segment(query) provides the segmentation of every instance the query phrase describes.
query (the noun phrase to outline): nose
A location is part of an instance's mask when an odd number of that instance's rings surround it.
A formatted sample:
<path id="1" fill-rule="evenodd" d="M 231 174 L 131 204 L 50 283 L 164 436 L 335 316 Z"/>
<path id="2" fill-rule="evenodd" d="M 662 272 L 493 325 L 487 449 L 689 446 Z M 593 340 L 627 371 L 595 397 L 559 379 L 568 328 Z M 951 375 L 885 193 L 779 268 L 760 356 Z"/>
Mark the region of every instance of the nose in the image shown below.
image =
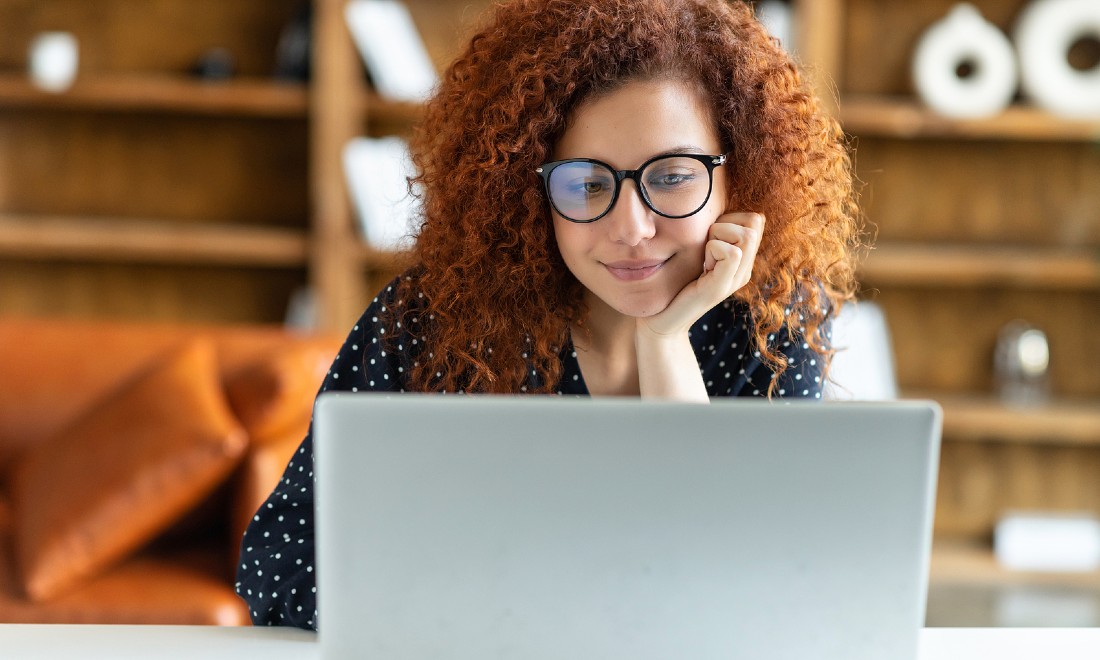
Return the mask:
<path id="1" fill-rule="evenodd" d="M 654 215 L 646 205 L 641 196 L 641 192 L 633 180 L 628 179 L 623 181 L 619 196 L 613 207 L 600 222 L 606 224 L 609 237 L 612 241 L 634 247 L 654 236 L 656 227 Z"/>

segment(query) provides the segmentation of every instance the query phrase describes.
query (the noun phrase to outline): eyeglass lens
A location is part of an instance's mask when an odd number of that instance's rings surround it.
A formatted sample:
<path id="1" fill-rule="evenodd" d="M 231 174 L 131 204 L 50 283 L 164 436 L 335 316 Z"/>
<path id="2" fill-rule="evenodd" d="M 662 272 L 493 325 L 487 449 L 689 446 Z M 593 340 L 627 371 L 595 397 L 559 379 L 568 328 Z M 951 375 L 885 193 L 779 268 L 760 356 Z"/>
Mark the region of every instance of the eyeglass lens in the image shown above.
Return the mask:
<path id="1" fill-rule="evenodd" d="M 651 161 L 641 172 L 639 176 L 651 207 L 660 214 L 680 217 L 695 214 L 706 202 L 710 191 L 711 176 L 705 164 L 693 158 L 670 156 Z M 562 163 L 549 174 L 549 193 L 556 209 L 567 218 L 578 221 L 588 221 L 605 213 L 614 201 L 616 185 L 615 173 L 607 167 L 597 163 L 579 161 Z"/>

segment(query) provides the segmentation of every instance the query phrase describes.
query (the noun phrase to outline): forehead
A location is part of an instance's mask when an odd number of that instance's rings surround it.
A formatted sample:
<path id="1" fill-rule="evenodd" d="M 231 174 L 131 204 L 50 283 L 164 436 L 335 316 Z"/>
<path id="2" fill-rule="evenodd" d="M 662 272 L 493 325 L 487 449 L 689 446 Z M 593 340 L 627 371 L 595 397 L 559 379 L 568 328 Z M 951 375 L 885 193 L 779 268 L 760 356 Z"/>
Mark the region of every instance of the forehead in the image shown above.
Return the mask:
<path id="1" fill-rule="evenodd" d="M 720 140 L 705 99 L 695 86 L 675 80 L 632 81 L 611 92 L 581 103 L 574 111 L 564 133 L 554 148 L 554 159 L 587 157 L 603 160 L 618 168 L 631 168 L 657 154 L 680 149 L 697 150 L 704 153 L 720 153 Z"/>

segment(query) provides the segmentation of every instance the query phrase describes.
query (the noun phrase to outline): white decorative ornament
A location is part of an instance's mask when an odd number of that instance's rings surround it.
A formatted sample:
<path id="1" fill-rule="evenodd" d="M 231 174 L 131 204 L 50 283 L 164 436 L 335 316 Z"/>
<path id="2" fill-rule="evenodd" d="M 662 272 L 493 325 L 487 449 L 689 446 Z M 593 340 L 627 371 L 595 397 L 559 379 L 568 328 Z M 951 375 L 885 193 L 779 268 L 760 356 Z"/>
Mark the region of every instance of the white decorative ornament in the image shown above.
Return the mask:
<path id="1" fill-rule="evenodd" d="M 72 34 L 65 32 L 43 32 L 34 38 L 28 50 L 28 72 L 32 83 L 39 88 L 54 93 L 63 92 L 73 85 L 78 70 L 79 54 L 78 42 Z"/>
<path id="2" fill-rule="evenodd" d="M 946 17 L 930 26 L 919 40 L 912 65 L 913 80 L 919 96 L 932 110 L 949 117 L 963 119 L 983 118 L 997 114 L 1009 105 L 1016 91 L 1018 79 L 1015 53 L 1009 40 L 999 28 L 985 20 L 973 5 L 962 3 L 955 6 Z M 966 75 L 960 75 L 960 68 L 970 69 Z"/>
<path id="3" fill-rule="evenodd" d="M 1014 31 L 1014 40 L 1019 54 L 1022 92 L 1049 112 L 1072 118 L 1100 118 L 1100 64 L 1086 70 L 1079 70 L 1070 64 L 1068 57 L 1071 47 L 1081 39 L 1090 38 L 1100 40 L 1100 0 L 1036 0 L 1025 7 L 1018 19 Z"/>

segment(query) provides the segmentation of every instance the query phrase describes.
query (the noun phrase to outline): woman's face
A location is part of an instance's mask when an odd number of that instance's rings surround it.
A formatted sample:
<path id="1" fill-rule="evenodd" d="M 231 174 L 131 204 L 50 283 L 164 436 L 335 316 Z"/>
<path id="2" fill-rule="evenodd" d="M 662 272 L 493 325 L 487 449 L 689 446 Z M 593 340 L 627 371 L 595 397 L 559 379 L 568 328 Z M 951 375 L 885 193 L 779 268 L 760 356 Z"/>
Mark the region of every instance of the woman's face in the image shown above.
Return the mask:
<path id="1" fill-rule="evenodd" d="M 662 312 L 685 285 L 701 276 L 708 229 L 725 210 L 726 187 L 722 168 L 715 170 L 713 188 L 706 205 L 692 216 L 676 219 L 662 217 L 645 205 L 633 180 L 624 178 L 619 196 L 609 212 L 594 222 L 580 224 L 567 220 L 552 208 L 553 224 L 558 247 L 566 265 L 586 289 L 586 301 L 590 307 L 603 304 L 626 316 L 645 317 Z M 554 149 L 554 160 L 589 158 L 600 160 L 617 170 L 634 170 L 655 156 L 671 153 L 721 155 L 721 143 L 702 97 L 693 87 L 676 81 L 656 80 L 632 82 L 617 90 L 581 104 L 575 111 L 570 125 Z M 677 171 L 645 172 L 652 196 L 660 182 L 683 180 Z M 706 170 L 700 167 L 693 175 L 706 177 Z"/>

